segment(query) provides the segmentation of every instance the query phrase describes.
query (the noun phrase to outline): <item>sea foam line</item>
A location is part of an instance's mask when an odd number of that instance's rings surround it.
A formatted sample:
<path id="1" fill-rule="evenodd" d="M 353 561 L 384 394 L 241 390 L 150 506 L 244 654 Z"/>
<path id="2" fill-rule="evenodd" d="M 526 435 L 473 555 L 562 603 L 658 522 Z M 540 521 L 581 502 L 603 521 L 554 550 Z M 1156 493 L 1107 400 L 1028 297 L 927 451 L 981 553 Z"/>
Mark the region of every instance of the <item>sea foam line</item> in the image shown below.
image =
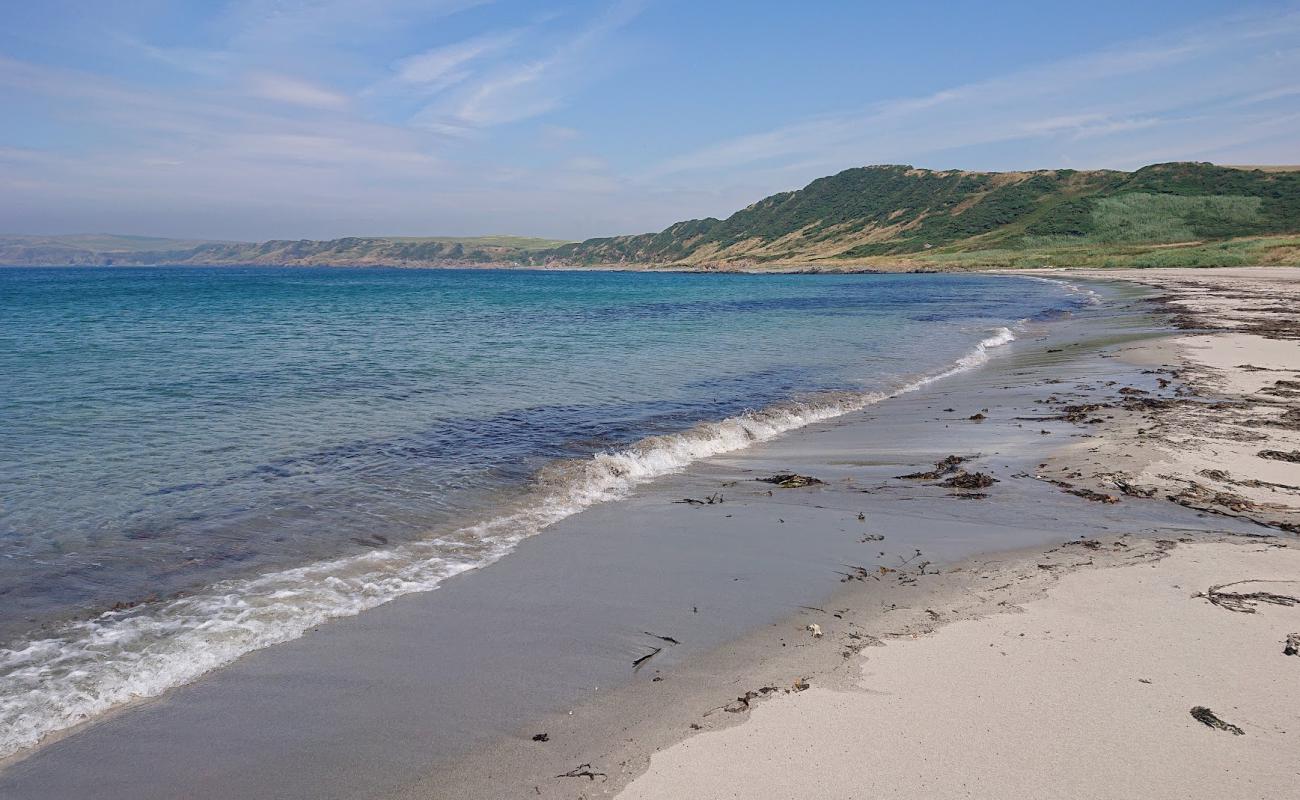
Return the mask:
<path id="1" fill-rule="evenodd" d="M 1074 294 L 1082 295 L 1084 305 L 1097 305 L 1102 301 L 1099 293 L 1092 289 L 1067 280 L 1033 275 L 1018 276 L 1019 277 L 1051 284 L 1061 287 Z"/>
<path id="2" fill-rule="evenodd" d="M 183 685 L 254 650 L 298 638 L 313 627 L 331 619 L 352 616 L 410 593 L 433 590 L 447 577 L 494 562 L 527 537 L 590 506 L 622 497 L 636 486 L 708 457 L 734 451 L 807 425 L 848 413 L 986 363 L 990 350 L 1015 340 L 1013 329 L 1003 326 L 981 341 L 949 369 L 911 381 L 889 392 L 839 392 L 700 424 L 679 433 L 646 438 L 625 449 L 554 465 L 539 476 L 543 489 L 523 507 L 448 535 L 244 579 L 223 581 L 193 595 L 65 624 L 53 635 L 0 650 L 0 759 L 35 745 L 45 738 L 124 704 Z"/>

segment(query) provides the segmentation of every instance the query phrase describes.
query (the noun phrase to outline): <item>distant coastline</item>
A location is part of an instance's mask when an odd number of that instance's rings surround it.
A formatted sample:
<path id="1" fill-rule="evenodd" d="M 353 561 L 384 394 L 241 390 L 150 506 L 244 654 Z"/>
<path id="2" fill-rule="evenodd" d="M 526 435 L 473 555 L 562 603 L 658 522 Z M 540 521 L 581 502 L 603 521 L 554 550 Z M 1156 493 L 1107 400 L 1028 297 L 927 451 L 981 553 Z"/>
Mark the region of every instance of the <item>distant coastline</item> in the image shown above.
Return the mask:
<path id="1" fill-rule="evenodd" d="M 1064 169 L 1004 173 L 924 170 L 898 164 L 857 168 L 814 181 L 801 190 L 773 195 L 727 217 L 682 221 L 656 233 L 589 239 L 581 242 L 510 236 L 458 237 L 349 237 L 329 240 L 205 241 L 107 235 L 48 236 L 0 235 L 0 264 L 11 266 L 268 266 L 671 270 L 709 272 L 841 272 L 956 271 L 991 268 L 1300 265 L 1300 167 L 1223 167 L 1205 163 L 1156 164 L 1133 172 Z"/>

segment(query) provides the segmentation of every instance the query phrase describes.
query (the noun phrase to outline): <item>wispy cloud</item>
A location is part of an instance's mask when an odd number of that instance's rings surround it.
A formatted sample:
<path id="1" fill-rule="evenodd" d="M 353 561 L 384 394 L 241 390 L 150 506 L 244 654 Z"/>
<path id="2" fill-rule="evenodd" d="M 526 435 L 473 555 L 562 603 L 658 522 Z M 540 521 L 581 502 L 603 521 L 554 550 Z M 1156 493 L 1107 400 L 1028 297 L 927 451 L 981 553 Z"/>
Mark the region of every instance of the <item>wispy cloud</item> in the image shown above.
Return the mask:
<path id="1" fill-rule="evenodd" d="M 420 49 L 418 38 L 439 33 L 438 18 L 486 4 L 480 0 L 237 0 L 181 37 L 152 39 L 147 25 L 125 25 L 103 38 L 107 51 L 90 58 L 24 59 L 0 53 L 0 99 L 11 108 L 43 109 L 45 120 L 71 136 L 59 145 L 18 146 L 0 129 L 1 181 L 11 192 L 0 194 L 0 218 L 33 229 L 70 223 L 76 229 L 148 230 L 229 238 L 371 232 L 506 229 L 542 234 L 555 228 L 555 213 L 626 225 L 639 206 L 629 194 L 608 206 L 626 210 L 598 217 L 577 208 L 590 197 L 628 189 L 593 155 L 549 167 L 494 163 L 458 165 L 452 153 L 483 145 L 490 128 L 561 106 L 595 76 L 590 68 L 614 33 L 639 13 L 639 3 L 598 0 L 592 13 L 536 14 L 461 39 Z M 559 146 L 577 137 L 573 129 L 554 126 L 530 134 Z M 428 118 L 393 112 L 405 102 Z M 117 62 L 102 70 L 105 56 Z"/>
<path id="2" fill-rule="evenodd" d="M 238 60 L 236 54 L 226 50 L 154 45 L 133 36 L 117 34 L 112 37 L 121 44 L 144 55 L 150 59 L 173 69 L 211 78 L 226 76 L 237 68 Z"/>
<path id="3" fill-rule="evenodd" d="M 194 170 L 217 166 L 234 174 L 252 175 L 291 186 L 290 173 L 299 165 L 332 165 L 365 170 L 374 178 L 391 171 L 410 176 L 412 166 L 431 168 L 439 163 L 418 135 L 402 127 L 372 123 L 344 114 L 350 105 L 347 96 L 292 77 L 263 73 L 254 75 L 234 93 L 224 89 L 145 91 L 81 71 L 47 67 L 0 56 L 0 86 L 57 103 L 67 112 L 95 122 L 105 142 L 114 142 L 114 157 L 102 158 L 102 145 L 89 147 L 84 154 L 60 157 L 51 153 L 42 166 L 107 163 L 122 165 L 151 159 Z M 134 183 L 147 190 L 159 176 L 143 171 L 122 184 Z M 87 181 L 102 171 L 92 166 L 84 174 Z M 256 107 L 247 104 L 249 96 L 268 102 Z M 256 172 L 241 167 L 258 161 Z"/>
<path id="4" fill-rule="evenodd" d="M 389 35 L 394 29 L 415 20 L 448 15 L 491 2 L 491 0 L 236 0 L 226 5 L 216 24 L 228 34 L 231 49 L 246 50 L 279 49 L 287 44 L 297 47 L 322 43 L 335 48 L 342 42 L 356 42 Z"/>
<path id="5" fill-rule="evenodd" d="M 1295 50 L 1240 56 L 1244 43 L 1262 49 L 1269 42 L 1285 43 L 1300 35 L 1300 13 L 1229 19 L 1211 28 L 1191 29 L 1167 38 L 1141 42 L 1047 64 L 984 81 L 950 87 L 924 96 L 883 101 L 851 113 L 833 113 L 730 139 L 665 159 L 645 172 L 645 178 L 795 162 L 807 168 L 913 159 L 954 148 L 1038 138 L 1088 139 L 1163 125 L 1165 113 L 1240 97 L 1247 87 L 1256 90 L 1251 96 L 1265 100 L 1285 96 L 1294 86 L 1259 90 L 1270 83 L 1281 83 L 1300 66 L 1300 55 Z M 1212 56 L 1228 52 L 1239 53 L 1235 73 L 1216 62 L 1207 71 L 1200 66 Z"/>
<path id="6" fill-rule="evenodd" d="M 840 64 L 817 75 L 824 85 L 850 84 L 866 102 L 836 104 L 832 91 L 807 93 L 826 102 L 822 112 L 767 126 L 747 121 L 793 105 L 777 88 L 760 108 L 714 102 L 726 80 L 763 80 L 751 41 L 729 41 L 722 25 L 702 87 L 683 77 L 681 28 L 663 25 L 665 11 L 634 0 L 575 0 L 554 14 L 527 3 L 483 0 L 217 0 L 210 4 L 175 4 L 177 19 L 155 25 L 156 14 L 82 0 L 93 19 L 74 23 L 77 46 L 61 43 L 58 14 L 45 11 L 44 51 L 0 30 L 0 100 L 9 112 L 0 130 L 0 216 L 11 227 L 118 230 L 230 238 L 329 236 L 347 233 L 514 232 L 576 236 L 650 230 L 684 217 L 725 214 L 762 196 L 849 166 L 883 162 L 976 168 L 1135 166 L 1157 160 L 1295 161 L 1299 139 L 1300 11 L 1256 12 L 965 82 L 937 69 L 911 76 L 914 95 L 888 98 L 889 84 L 865 84 Z M 664 113 L 680 101 L 692 116 Z M 708 9 L 715 27 L 730 12 Z M 816 43 L 794 40 L 792 50 Z"/>
<path id="7" fill-rule="evenodd" d="M 213 0 L 210 17 L 193 32 L 195 41 L 206 39 L 208 44 L 179 44 L 151 41 L 135 33 L 111 30 L 105 32 L 106 39 L 179 72 L 213 78 L 231 77 L 251 68 L 269 68 L 295 72 L 329 71 L 330 64 L 341 63 L 356 67 L 356 63 L 340 55 L 393 37 L 407 26 L 438 19 L 493 2 L 489 0 L 231 0 L 224 2 Z"/>
<path id="8" fill-rule="evenodd" d="M 434 48 L 402 60 L 397 64 L 394 79 L 402 84 L 418 87 L 426 91 L 438 91 L 468 78 L 471 73 L 466 69 L 471 63 L 506 50 L 519 38 L 520 31 L 506 31 L 481 35 L 456 43 Z"/>
<path id="9" fill-rule="evenodd" d="M 590 77 L 589 70 L 591 53 L 613 33 L 635 19 L 645 6 L 643 0 L 618 0 L 592 21 L 542 55 L 517 61 L 507 60 L 469 79 L 468 75 L 459 76 L 463 85 L 449 97 L 425 108 L 416 115 L 417 123 L 425 125 L 438 124 L 462 127 L 488 127 L 532 118 L 559 107 L 567 94 Z M 469 51 L 477 58 L 482 43 L 464 50 L 452 51 L 453 58 Z M 435 64 L 440 67 L 451 58 L 441 54 Z"/>
<path id="10" fill-rule="evenodd" d="M 281 74 L 267 73 L 257 73 L 249 77 L 248 90 L 251 95 L 258 98 L 310 108 L 331 109 L 343 109 L 349 104 L 349 98 L 343 94 L 304 80 Z"/>

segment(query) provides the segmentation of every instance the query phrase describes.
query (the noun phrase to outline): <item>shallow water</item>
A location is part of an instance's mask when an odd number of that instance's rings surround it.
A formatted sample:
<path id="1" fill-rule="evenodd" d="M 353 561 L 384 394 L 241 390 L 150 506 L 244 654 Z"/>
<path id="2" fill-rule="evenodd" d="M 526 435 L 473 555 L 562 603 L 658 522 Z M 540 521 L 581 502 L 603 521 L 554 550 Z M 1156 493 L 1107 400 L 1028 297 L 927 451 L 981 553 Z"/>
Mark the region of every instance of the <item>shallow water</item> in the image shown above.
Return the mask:
<path id="1" fill-rule="evenodd" d="M 862 405 L 931 375 L 978 363 L 986 348 L 1007 342 L 1017 321 L 1074 307 L 1086 298 L 1057 283 L 981 276 L 742 276 L 542 272 L 172 268 L 168 269 L 0 269 L 0 634 L 0 721 L 7 723 L 0 755 L 135 696 L 155 694 L 256 648 L 294 637 L 325 619 L 355 613 L 497 558 L 525 536 L 594 502 L 616 498 L 637 482 Z"/>

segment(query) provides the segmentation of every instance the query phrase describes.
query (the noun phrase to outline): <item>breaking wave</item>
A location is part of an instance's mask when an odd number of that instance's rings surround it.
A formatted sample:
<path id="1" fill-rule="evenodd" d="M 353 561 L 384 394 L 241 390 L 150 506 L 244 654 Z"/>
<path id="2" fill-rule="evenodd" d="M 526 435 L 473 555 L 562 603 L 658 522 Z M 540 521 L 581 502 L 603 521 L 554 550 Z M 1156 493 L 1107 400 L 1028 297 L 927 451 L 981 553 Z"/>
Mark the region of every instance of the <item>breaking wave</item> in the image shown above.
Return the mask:
<path id="1" fill-rule="evenodd" d="M 588 507 L 625 496 L 633 487 L 708 457 L 737 450 L 808 425 L 845 414 L 986 363 L 990 350 L 1015 340 L 1013 329 L 1003 326 L 984 339 L 947 370 L 903 383 L 889 392 L 835 392 L 697 425 L 683 432 L 646 438 L 627 448 L 552 465 L 539 473 L 536 489 L 503 513 L 446 535 L 249 578 L 219 582 L 198 593 L 64 624 L 48 636 L 0 649 L 0 758 L 22 751 L 47 737 L 129 702 L 155 696 L 238 659 L 243 654 L 296 638 L 325 621 L 357 614 L 408 594 L 433 590 L 447 577 L 492 563 L 510 551 L 521 540 Z"/>

